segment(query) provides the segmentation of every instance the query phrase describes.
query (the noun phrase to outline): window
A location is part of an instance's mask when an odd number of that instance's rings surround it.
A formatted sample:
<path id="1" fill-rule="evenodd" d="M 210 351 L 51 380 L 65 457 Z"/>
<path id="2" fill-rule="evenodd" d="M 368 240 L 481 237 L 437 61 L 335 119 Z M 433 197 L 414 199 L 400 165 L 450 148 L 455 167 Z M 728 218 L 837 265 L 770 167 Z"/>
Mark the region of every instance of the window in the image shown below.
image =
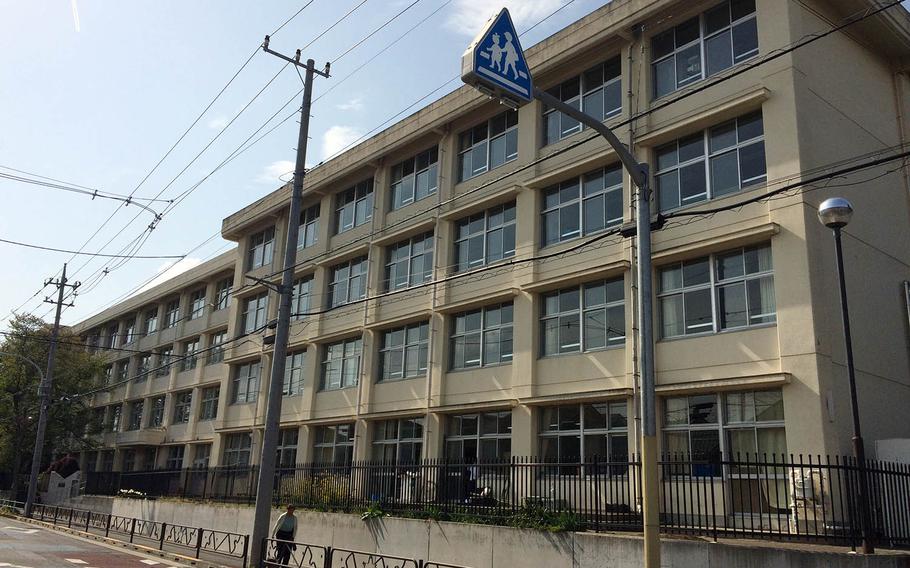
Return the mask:
<path id="1" fill-rule="evenodd" d="M 190 297 L 190 311 L 188 315 L 189 320 L 195 319 L 201 317 L 204 313 L 206 297 L 206 289 L 202 288 L 192 293 Z"/>
<path id="2" fill-rule="evenodd" d="M 432 231 L 392 245 L 387 248 L 387 262 L 385 268 L 385 290 L 395 290 L 405 288 L 430 281 L 433 275 L 433 260 L 434 238 Z"/>
<path id="3" fill-rule="evenodd" d="M 208 468 L 211 454 L 211 444 L 198 444 L 194 446 L 194 455 L 192 465 L 193 468 Z"/>
<path id="4" fill-rule="evenodd" d="M 485 265 L 513 256 L 515 252 L 516 213 L 514 201 L 459 220 L 456 224 L 455 258 L 456 268 L 459 272 Z"/>
<path id="5" fill-rule="evenodd" d="M 450 416 L 447 421 L 446 440 L 446 458 L 455 463 L 467 463 L 501 461 L 508 461 L 511 457 L 511 432 L 512 428 L 510 411 Z"/>
<path id="6" fill-rule="evenodd" d="M 655 97 L 660 97 L 701 79 L 715 74 L 758 54 L 758 39 L 754 0 L 729 0 L 652 38 L 652 69 Z"/>
<path id="7" fill-rule="evenodd" d="M 755 459 L 759 456 L 781 456 L 786 454 L 782 391 L 778 389 L 770 391 L 753 391 L 728 393 L 723 395 L 706 394 L 668 398 L 664 400 L 664 452 L 684 460 L 699 460 L 707 463 L 675 466 L 674 473 L 681 475 L 706 476 L 719 476 L 721 471 L 719 461 L 723 454 L 727 454 L 733 461 Z M 744 466 L 735 466 L 734 473 Z"/>
<path id="8" fill-rule="evenodd" d="M 255 296 L 250 297 L 244 300 L 242 318 L 242 326 L 245 334 L 250 334 L 264 327 L 266 323 L 268 302 L 268 292 L 263 292 Z"/>
<path id="9" fill-rule="evenodd" d="M 319 464 L 349 465 L 353 462 L 354 440 L 355 425 L 352 423 L 316 427 L 314 447 L 314 461 Z"/>
<path id="10" fill-rule="evenodd" d="M 180 445 L 178 446 L 170 446 L 168 449 L 168 454 L 166 464 L 166 469 L 171 470 L 177 470 L 182 469 L 185 450 L 185 446 Z"/>
<path id="11" fill-rule="evenodd" d="M 171 362 L 173 354 L 173 347 L 166 347 L 160 349 L 158 353 L 158 365 L 155 372 L 156 376 L 164 376 L 169 374 Z"/>
<path id="12" fill-rule="evenodd" d="M 375 425 L 373 441 L 373 458 L 384 463 L 407 464 L 413 464 L 420 460 L 422 452 L 423 417 L 377 421 Z"/>
<path id="13" fill-rule="evenodd" d="M 114 432 L 118 432 L 120 430 L 122 415 L 122 404 L 115 404 L 110 407 L 110 419 L 109 423 L 110 427 L 110 431 Z"/>
<path id="14" fill-rule="evenodd" d="M 336 198 L 335 219 L 335 235 L 363 224 L 371 220 L 373 208 L 373 179 L 371 178 L 355 185 L 337 194 Z"/>
<path id="15" fill-rule="evenodd" d="M 305 315 L 311 308 L 310 304 L 314 279 L 313 275 L 299 278 L 293 282 L 291 305 L 291 321 L 303 319 Z"/>
<path id="16" fill-rule="evenodd" d="M 248 466 L 250 462 L 252 434 L 247 432 L 245 433 L 227 434 L 225 442 L 225 446 L 223 454 L 223 465 L 239 467 Z"/>
<path id="17" fill-rule="evenodd" d="M 612 280 L 597 281 L 548 293 L 542 296 L 541 333 L 541 352 L 543 356 L 580 352 L 605 348 L 616 345 L 623 345 L 625 340 L 624 278 Z"/>
<path id="18" fill-rule="evenodd" d="M 179 318 L 179 311 L 180 303 L 179 299 L 174 299 L 166 304 L 164 320 L 164 328 L 167 329 L 176 326 Z"/>
<path id="19" fill-rule="evenodd" d="M 598 232 L 608 227 L 621 224 L 623 219 L 623 174 L 621 164 L 606 168 L 602 168 L 553 186 L 544 190 L 541 226 L 541 246 L 545 246 Z"/>
<path id="20" fill-rule="evenodd" d="M 451 369 L 461 369 L 512 362 L 513 345 L 513 304 L 509 302 L 457 314 L 452 317 L 452 334 L 450 339 Z"/>
<path id="21" fill-rule="evenodd" d="M 145 313 L 145 320 L 144 335 L 148 336 L 156 332 L 158 327 L 158 306 L 148 309 Z"/>
<path id="22" fill-rule="evenodd" d="M 97 464 L 98 452 L 96 451 L 90 451 L 84 453 L 85 472 L 95 472 Z"/>
<path id="23" fill-rule="evenodd" d="M 322 363 L 322 374 L 320 388 L 324 390 L 340 389 L 355 386 L 359 383 L 360 359 L 362 348 L 362 339 L 358 337 L 326 345 L 324 349 L 324 359 Z"/>
<path id="24" fill-rule="evenodd" d="M 298 237 L 298 248 L 307 248 L 317 243 L 318 239 L 318 225 L 320 210 L 320 206 L 318 203 L 303 210 L 300 215 L 300 219 Z"/>
<path id="25" fill-rule="evenodd" d="M 113 365 L 111 364 L 105 366 L 103 370 L 103 376 L 104 384 L 111 384 L 113 381 Z"/>
<path id="26" fill-rule="evenodd" d="M 330 306 L 335 307 L 366 297 L 367 259 L 365 255 L 340 264 L 333 266 L 331 270 L 331 279 L 329 287 Z"/>
<path id="27" fill-rule="evenodd" d="M 579 76 L 574 77 L 548 90 L 550 94 L 573 107 L 601 121 L 620 112 L 622 108 L 621 67 L 620 59 L 618 56 L 589 69 Z M 550 108 L 545 108 L 543 113 L 544 127 L 544 145 L 551 144 L 582 130 L 583 125 L 574 119 Z"/>
<path id="28" fill-rule="evenodd" d="M 106 451 L 101 451 L 101 472 L 109 472 L 113 471 L 114 460 L 115 454 L 114 450 L 110 450 Z"/>
<path id="29" fill-rule="evenodd" d="M 134 378 L 134 382 L 142 382 L 146 379 L 152 367 L 152 353 L 147 353 L 139 356 L 136 374 Z"/>
<path id="30" fill-rule="evenodd" d="M 301 351 L 288 354 L 286 358 L 285 371 L 282 387 L 282 394 L 285 396 L 293 396 L 302 393 L 303 383 L 303 367 L 305 359 L 305 351 Z"/>
<path id="31" fill-rule="evenodd" d="M 183 343 L 183 357 L 181 361 L 181 371 L 186 371 L 195 369 L 197 361 L 197 355 L 200 345 L 200 341 L 199 336 Z"/>
<path id="32" fill-rule="evenodd" d="M 174 418 L 173 422 L 177 424 L 185 423 L 189 422 L 192 399 L 192 391 L 185 391 L 174 394 Z"/>
<path id="33" fill-rule="evenodd" d="M 149 426 L 154 428 L 163 426 L 165 410 L 166 400 L 165 396 L 159 396 L 151 399 L 151 413 L 149 422 Z"/>
<path id="34" fill-rule="evenodd" d="M 476 126 L 459 134 L 459 154 L 458 158 L 459 182 L 464 181 L 500 166 L 517 158 L 518 132 L 518 112 L 513 110 L 507 110 Z"/>
<path id="35" fill-rule="evenodd" d="M 133 342 L 136 338 L 136 319 L 131 319 L 126 322 L 124 327 L 123 344 L 128 344 Z"/>
<path id="36" fill-rule="evenodd" d="M 280 429 L 277 447 L 276 466 L 282 468 L 293 468 L 296 464 L 298 440 L 299 432 L 297 428 L 292 428 L 288 429 Z"/>
<path id="37" fill-rule="evenodd" d="M 438 185 L 438 145 L 430 149 L 393 166 L 391 170 L 391 209 L 395 210 L 436 193 Z"/>
<path id="38" fill-rule="evenodd" d="M 380 353 L 380 380 L 391 380 L 416 377 L 425 375 L 427 368 L 429 322 L 423 322 L 389 330 L 383 332 Z"/>
<path id="39" fill-rule="evenodd" d="M 260 372 L 261 363 L 258 361 L 238 365 L 235 369 L 234 376 L 232 381 L 231 404 L 249 403 L 254 402 L 258 399 Z"/>
<path id="40" fill-rule="evenodd" d="M 761 112 L 757 112 L 724 123 L 702 132 L 678 140 L 657 149 L 657 170 L 655 178 L 659 207 L 662 212 L 737 192 L 766 180 L 766 165 Z"/>
<path id="41" fill-rule="evenodd" d="M 662 338 L 667 338 L 772 323 L 776 321 L 775 297 L 770 243 L 758 246 L 740 249 L 673 264 L 659 269 L 659 289 L 658 296 Z"/>
<path id="42" fill-rule="evenodd" d="M 109 349 L 115 347 L 118 334 L 119 330 L 119 324 L 115 323 L 110 325 L 108 329 L 108 334 L 106 340 L 105 347 Z"/>
<path id="43" fill-rule="evenodd" d="M 228 277 L 219 281 L 216 285 L 216 294 L 215 311 L 229 307 L 233 283 L 233 277 Z"/>
<path id="44" fill-rule="evenodd" d="M 135 471 L 137 468 L 136 450 L 132 449 L 127 449 L 123 451 L 122 471 L 128 472 Z"/>
<path id="45" fill-rule="evenodd" d="M 274 240 L 275 234 L 274 227 L 270 227 L 251 236 L 248 254 L 247 258 L 248 270 L 252 270 L 272 263 L 272 259 L 274 250 Z"/>
<path id="46" fill-rule="evenodd" d="M 604 402 L 545 407 L 541 409 L 541 432 L 540 436 L 541 456 L 547 461 L 591 464 L 597 462 L 611 462 L 609 473 L 621 475 L 626 473 L 628 461 L 628 406 L 626 400 L 612 402 Z M 559 473 L 564 474 L 574 474 L 578 472 L 576 468 L 559 467 Z"/>
<path id="47" fill-rule="evenodd" d="M 130 363 L 128 359 L 118 362 L 118 382 L 124 382 L 128 380 L 128 376 Z"/>
<path id="48" fill-rule="evenodd" d="M 218 406 L 218 401 L 220 393 L 220 386 L 214 386 L 212 387 L 207 387 L 202 389 L 201 394 L 201 399 L 199 421 L 214 420 L 217 416 Z"/>
<path id="49" fill-rule="evenodd" d="M 127 426 L 127 430 L 138 430 L 142 428 L 142 421 L 144 406 L 144 400 L 138 400 L 130 403 L 130 410 L 129 421 Z"/>
<path id="50" fill-rule="evenodd" d="M 207 360 L 207 364 L 214 364 L 222 362 L 224 358 L 224 344 L 227 338 L 227 331 L 223 330 L 212 334 L 210 337 L 208 357 Z"/>

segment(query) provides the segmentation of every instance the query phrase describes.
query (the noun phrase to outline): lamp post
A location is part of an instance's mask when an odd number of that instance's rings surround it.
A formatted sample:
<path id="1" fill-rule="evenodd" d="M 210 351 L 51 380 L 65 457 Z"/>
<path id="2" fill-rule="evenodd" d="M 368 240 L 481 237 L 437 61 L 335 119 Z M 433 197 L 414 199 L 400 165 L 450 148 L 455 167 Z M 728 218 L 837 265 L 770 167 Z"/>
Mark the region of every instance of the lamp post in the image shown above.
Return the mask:
<path id="1" fill-rule="evenodd" d="M 818 209 L 818 216 L 821 223 L 833 230 L 841 303 L 841 309 L 852 412 L 853 428 L 852 444 L 860 478 L 858 500 L 860 505 L 863 553 L 874 554 L 872 523 L 868 497 L 869 493 L 864 445 L 861 433 L 854 364 L 843 259 L 841 229 L 849 223 L 853 213 L 853 207 L 847 199 L 836 197 L 825 200 Z"/>

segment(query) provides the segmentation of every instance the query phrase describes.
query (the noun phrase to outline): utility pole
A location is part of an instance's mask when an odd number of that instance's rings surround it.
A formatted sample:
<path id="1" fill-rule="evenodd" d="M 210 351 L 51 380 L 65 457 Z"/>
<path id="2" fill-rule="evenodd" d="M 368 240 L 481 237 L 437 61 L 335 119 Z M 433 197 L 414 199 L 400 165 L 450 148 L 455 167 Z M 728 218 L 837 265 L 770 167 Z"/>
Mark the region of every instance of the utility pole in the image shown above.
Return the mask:
<path id="1" fill-rule="evenodd" d="M 330 64 L 326 62 L 324 70 L 316 70 L 314 60 L 310 59 L 304 64 L 300 62 L 301 50 L 297 49 L 295 57 L 291 58 L 269 49 L 270 36 L 265 36 L 263 47 L 264 51 L 305 70 L 304 87 L 296 160 L 289 215 L 285 254 L 281 283 L 278 288 L 280 299 L 270 378 L 267 394 L 267 404 L 260 460 L 250 558 L 251 566 L 258 566 L 261 556 L 265 553 L 264 540 L 268 537 L 275 468 L 277 445 L 282 402 L 282 386 L 285 370 L 290 319 L 294 266 L 296 262 L 296 255 L 305 166 L 314 75 L 329 77 Z"/>
<path id="2" fill-rule="evenodd" d="M 52 284 L 57 287 L 57 299 L 45 298 L 45 302 L 56 305 L 55 319 L 49 349 L 47 367 L 39 387 L 39 417 L 25 508 L 25 517 L 31 517 L 37 489 L 37 484 L 43 451 L 47 420 L 47 416 L 53 379 L 56 350 L 59 333 L 61 313 L 64 305 L 72 306 L 72 302 L 64 304 L 64 292 L 67 287 L 72 288 L 74 292 L 80 285 L 79 281 L 69 285 L 66 276 L 67 267 L 64 263 L 61 279 L 57 280 L 49 279 L 45 281 L 45 286 Z"/>

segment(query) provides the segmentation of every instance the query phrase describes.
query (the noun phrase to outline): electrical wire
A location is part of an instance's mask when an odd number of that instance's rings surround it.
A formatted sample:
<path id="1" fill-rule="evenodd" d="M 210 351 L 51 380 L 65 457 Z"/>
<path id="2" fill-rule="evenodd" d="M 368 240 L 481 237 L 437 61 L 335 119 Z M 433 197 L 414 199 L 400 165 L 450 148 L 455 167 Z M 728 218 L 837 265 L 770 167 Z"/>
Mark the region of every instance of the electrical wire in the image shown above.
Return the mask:
<path id="1" fill-rule="evenodd" d="M 55 252 L 77 255 L 85 255 L 94 257 L 115 258 L 155 259 L 176 259 L 183 257 L 179 255 L 118 255 L 95 253 L 91 253 L 81 252 L 57 248 L 42 246 L 10 240 L 0 238 L 0 242 L 18 246 Z"/>

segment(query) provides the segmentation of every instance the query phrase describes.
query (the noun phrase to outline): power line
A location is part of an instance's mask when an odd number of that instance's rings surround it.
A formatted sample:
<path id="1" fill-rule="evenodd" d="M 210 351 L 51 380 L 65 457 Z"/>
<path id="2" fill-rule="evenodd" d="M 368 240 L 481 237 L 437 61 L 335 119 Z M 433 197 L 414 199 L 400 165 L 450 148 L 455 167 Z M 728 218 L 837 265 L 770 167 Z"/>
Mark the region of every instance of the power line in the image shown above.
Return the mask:
<path id="1" fill-rule="evenodd" d="M 0 242 L 35 249 L 78 255 L 83 255 L 95 257 L 116 258 L 156 259 L 173 259 L 182 258 L 182 256 L 176 255 L 149 255 L 145 256 L 133 255 L 127 256 L 121 255 L 94 253 L 88 253 L 50 247 L 42 246 L 10 240 L 0 238 Z"/>
<path id="2" fill-rule="evenodd" d="M 422 0 L 414 0 L 413 2 L 400 11 L 348 48 L 330 61 L 334 64 L 348 54 L 368 40 L 374 35 L 380 31 L 421 1 Z"/>
<path id="3" fill-rule="evenodd" d="M 156 202 L 170 202 L 171 200 L 147 198 L 131 196 L 104 191 L 76 184 L 10 167 L 1 165 L 0 168 L 31 176 L 38 179 L 34 179 L 17 176 L 0 172 L 0 177 L 12 180 L 46 187 L 56 189 L 89 195 L 95 198 L 115 199 L 123 201 L 133 202 L 137 201 Z"/>

